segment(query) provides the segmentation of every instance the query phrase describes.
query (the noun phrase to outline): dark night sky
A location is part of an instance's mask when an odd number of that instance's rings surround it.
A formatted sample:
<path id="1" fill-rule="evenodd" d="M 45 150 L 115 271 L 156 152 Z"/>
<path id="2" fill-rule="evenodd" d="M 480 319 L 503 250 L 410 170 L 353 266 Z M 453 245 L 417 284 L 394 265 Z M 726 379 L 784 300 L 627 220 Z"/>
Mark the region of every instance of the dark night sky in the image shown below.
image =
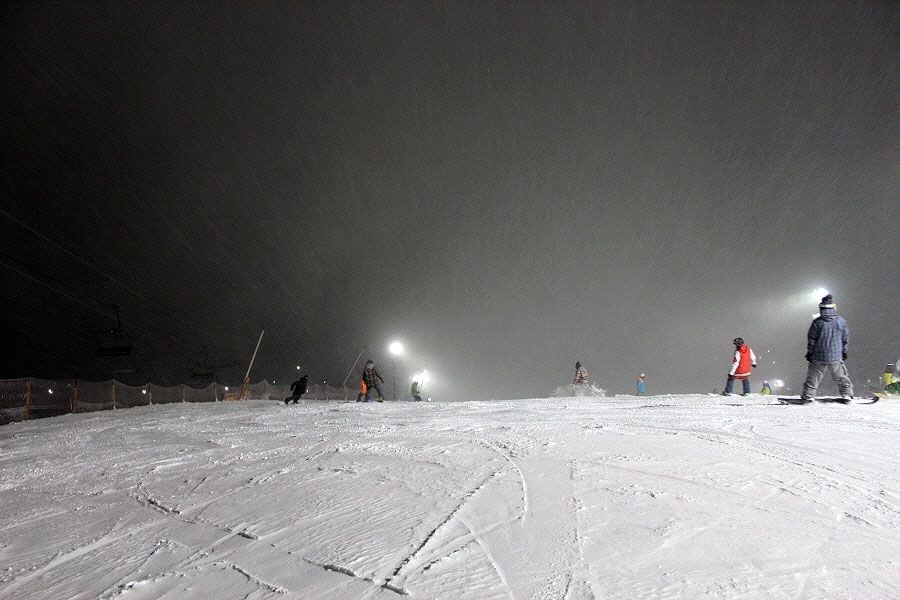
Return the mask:
<path id="1" fill-rule="evenodd" d="M 214 362 L 221 380 L 240 381 L 261 329 L 267 330 L 251 379 L 290 379 L 299 365 L 315 379 L 339 384 L 364 344 L 387 376 L 392 372 L 387 344 L 397 338 L 408 348 L 397 369 L 404 374 L 426 367 L 437 377 L 431 392 L 442 399 L 542 397 L 571 380 L 576 359 L 612 394 L 630 391 L 635 374 L 646 371 L 651 393 L 705 391 L 722 387 L 735 335 L 742 335 L 762 358 L 752 386 L 777 376 L 797 390 L 804 374 L 805 331 L 817 305 L 811 290 L 824 285 L 851 326 L 850 373 L 859 387 L 898 357 L 900 145 L 900 2 L 746 2 L 476 3 L 475 2 L 5 3 L 0 8 L 0 129 L 2 133 L 0 268 L 3 352 L 0 376 L 109 378 L 113 369 L 135 368 L 134 382 L 179 383 Z M 134 345 L 133 358 L 95 358 L 97 331 L 115 325 L 115 303 Z"/>

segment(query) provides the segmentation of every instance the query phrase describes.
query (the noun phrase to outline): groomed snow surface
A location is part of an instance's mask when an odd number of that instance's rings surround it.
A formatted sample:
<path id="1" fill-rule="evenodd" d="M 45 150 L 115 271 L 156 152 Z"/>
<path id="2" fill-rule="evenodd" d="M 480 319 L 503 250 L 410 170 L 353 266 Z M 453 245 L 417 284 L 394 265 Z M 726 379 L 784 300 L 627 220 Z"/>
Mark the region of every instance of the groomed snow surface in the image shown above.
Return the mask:
<path id="1" fill-rule="evenodd" d="M 768 397 L 731 397 L 675 396 L 365 404 L 312 401 L 290 406 L 270 401 L 161 405 L 16 423 L 0 427 L 0 532 L 0 599 L 372 599 L 525 600 L 677 598 L 900 599 L 900 402 L 888 400 L 869 405 L 816 404 L 784 407 Z"/>

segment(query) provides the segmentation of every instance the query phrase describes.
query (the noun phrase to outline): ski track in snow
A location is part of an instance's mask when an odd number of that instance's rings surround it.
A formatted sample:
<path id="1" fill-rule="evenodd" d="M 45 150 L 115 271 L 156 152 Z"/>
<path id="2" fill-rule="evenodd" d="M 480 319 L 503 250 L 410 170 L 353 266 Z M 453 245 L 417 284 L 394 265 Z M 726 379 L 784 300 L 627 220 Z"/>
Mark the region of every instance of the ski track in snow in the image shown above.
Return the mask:
<path id="1" fill-rule="evenodd" d="M 0 501 L 7 517 L 0 529 L 0 599 L 53 597 L 140 600 L 160 597 L 350 599 L 410 598 L 461 600 L 589 600 L 599 598 L 900 598 L 900 441 L 900 405 L 886 401 L 868 406 L 773 407 L 766 398 L 751 398 L 736 406 L 707 396 L 378 404 L 309 402 L 288 408 L 268 401 L 162 406 L 76 415 L 3 426 Z"/>
<path id="2" fill-rule="evenodd" d="M 529 503 L 527 481 L 521 469 L 511 457 L 505 452 L 499 448 L 493 443 L 487 441 L 483 444 L 501 456 L 514 468 L 518 475 L 522 491 L 522 512 L 516 519 L 524 521 L 528 515 Z"/>
<path id="3" fill-rule="evenodd" d="M 463 508 L 469 499 L 482 490 L 489 481 L 498 475 L 496 472 L 492 472 L 464 496 L 448 515 L 433 529 L 426 535 L 422 542 L 412 553 L 402 560 L 385 583 L 385 585 L 390 585 L 392 589 L 397 589 L 402 591 L 405 595 L 409 594 L 403 589 L 402 584 L 395 584 L 394 580 L 402 581 L 401 575 L 408 567 L 410 571 L 416 568 L 418 561 L 418 556 L 423 550 L 447 524 L 451 522 Z"/>

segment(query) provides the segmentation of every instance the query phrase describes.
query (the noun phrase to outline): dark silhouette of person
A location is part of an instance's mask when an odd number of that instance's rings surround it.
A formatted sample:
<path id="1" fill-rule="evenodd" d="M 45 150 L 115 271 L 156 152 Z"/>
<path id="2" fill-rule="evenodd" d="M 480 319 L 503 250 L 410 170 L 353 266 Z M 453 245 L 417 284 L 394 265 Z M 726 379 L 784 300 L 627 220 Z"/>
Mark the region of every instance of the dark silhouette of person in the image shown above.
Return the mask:
<path id="1" fill-rule="evenodd" d="M 304 375 L 299 379 L 291 384 L 290 389 L 292 392 L 292 396 L 285 398 L 284 403 L 287 404 L 292 400 L 296 405 L 304 392 L 308 391 L 308 375 Z"/>

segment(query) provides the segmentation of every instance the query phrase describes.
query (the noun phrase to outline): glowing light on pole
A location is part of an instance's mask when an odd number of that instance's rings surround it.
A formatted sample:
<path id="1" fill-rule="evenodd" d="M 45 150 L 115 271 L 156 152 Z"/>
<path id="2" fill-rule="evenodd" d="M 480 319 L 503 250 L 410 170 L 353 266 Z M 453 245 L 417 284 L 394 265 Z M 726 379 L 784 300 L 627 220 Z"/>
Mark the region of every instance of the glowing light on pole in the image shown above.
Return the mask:
<path id="1" fill-rule="evenodd" d="M 412 376 L 411 381 L 418 382 L 419 386 L 419 394 L 422 394 L 423 390 L 427 393 L 428 389 L 428 385 L 432 380 L 431 374 L 429 372 L 426 368 Z M 430 401 L 432 397 L 425 398 Z"/>
<path id="2" fill-rule="evenodd" d="M 428 384 L 431 380 L 431 376 L 427 369 L 423 369 L 422 371 L 417 373 L 413 375 L 412 380 L 418 382 L 424 386 Z"/>
<path id="3" fill-rule="evenodd" d="M 397 380 L 396 369 L 397 357 L 404 353 L 404 345 L 398 341 L 394 341 L 389 346 L 389 351 L 393 357 L 393 385 L 394 391 L 393 395 L 396 402 L 397 398 L 397 391 L 396 384 Z"/>

